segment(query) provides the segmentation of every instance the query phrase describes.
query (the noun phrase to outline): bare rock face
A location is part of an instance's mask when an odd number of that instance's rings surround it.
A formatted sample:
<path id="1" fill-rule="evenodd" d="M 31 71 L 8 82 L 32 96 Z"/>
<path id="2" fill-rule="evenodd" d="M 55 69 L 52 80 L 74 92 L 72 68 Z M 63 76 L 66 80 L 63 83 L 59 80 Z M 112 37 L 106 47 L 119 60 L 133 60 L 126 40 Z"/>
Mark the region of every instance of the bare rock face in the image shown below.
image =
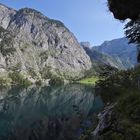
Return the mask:
<path id="1" fill-rule="evenodd" d="M 91 67 L 91 63 L 90 58 L 86 55 L 85 51 L 81 48 L 77 40 L 73 34 L 66 28 L 62 22 L 48 18 L 39 12 L 35 10 L 27 8 L 21 9 L 18 11 L 8 8 L 0 4 L 0 64 L 0 71 L 2 68 L 6 71 L 19 71 L 19 72 L 29 76 L 32 78 L 37 78 L 50 79 L 53 77 L 60 77 L 66 79 L 75 79 L 83 77 L 86 70 L 89 70 Z"/>
<path id="2" fill-rule="evenodd" d="M 6 29 L 8 26 L 11 19 L 14 15 L 16 12 L 15 10 L 7 7 L 1 4 L 0 5 L 0 26 L 1 26 Z"/>
<path id="3" fill-rule="evenodd" d="M 95 139 L 99 139 L 99 136 L 103 133 L 108 129 L 110 128 L 112 124 L 112 119 L 111 121 L 112 118 L 111 117 L 113 110 L 113 109 L 115 105 L 110 105 L 106 107 L 103 112 L 101 112 L 98 116 L 99 122 L 96 128 L 92 133 L 92 134 Z"/>

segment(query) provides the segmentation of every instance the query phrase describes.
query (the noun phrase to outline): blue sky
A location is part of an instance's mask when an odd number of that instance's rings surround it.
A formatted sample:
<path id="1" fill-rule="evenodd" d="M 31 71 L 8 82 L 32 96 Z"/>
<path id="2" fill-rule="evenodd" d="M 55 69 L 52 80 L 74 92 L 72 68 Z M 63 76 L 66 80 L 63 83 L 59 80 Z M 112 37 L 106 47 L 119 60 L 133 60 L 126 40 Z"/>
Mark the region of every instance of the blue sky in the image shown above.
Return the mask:
<path id="1" fill-rule="evenodd" d="M 98 45 L 102 43 L 103 41 L 123 37 L 124 35 L 123 28 L 123 24 L 119 21 L 114 19 L 112 15 L 108 10 L 107 7 L 106 0 L 0 0 L 1 3 L 13 8 L 17 9 L 25 7 L 29 7 L 38 10 L 48 17 L 50 18 L 57 19 L 61 21 L 74 33 L 77 38 L 79 42 L 84 41 L 88 41 L 93 45 Z"/>

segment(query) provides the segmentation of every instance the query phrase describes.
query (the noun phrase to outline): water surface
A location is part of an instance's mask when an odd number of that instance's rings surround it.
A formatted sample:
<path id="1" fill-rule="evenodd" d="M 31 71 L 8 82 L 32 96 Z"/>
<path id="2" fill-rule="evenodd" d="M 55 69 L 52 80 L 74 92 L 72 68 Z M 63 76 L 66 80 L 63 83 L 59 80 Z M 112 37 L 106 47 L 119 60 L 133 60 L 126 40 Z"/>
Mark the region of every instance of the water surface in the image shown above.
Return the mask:
<path id="1" fill-rule="evenodd" d="M 0 140 L 76 140 L 84 131 L 84 130 L 92 125 L 93 117 L 102 109 L 103 105 L 102 101 L 99 95 L 96 95 L 93 86 L 88 86 L 77 84 L 70 84 L 68 85 L 59 86 L 51 87 L 35 87 L 25 88 L 17 87 L 6 89 L 1 89 L 0 92 Z"/>

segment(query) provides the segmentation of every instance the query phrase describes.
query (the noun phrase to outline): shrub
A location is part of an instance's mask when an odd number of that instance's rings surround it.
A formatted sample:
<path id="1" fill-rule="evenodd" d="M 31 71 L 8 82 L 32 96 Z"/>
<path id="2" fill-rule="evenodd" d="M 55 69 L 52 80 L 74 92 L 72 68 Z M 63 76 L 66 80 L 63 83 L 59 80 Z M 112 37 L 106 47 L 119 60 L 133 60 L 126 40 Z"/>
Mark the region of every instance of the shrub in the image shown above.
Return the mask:
<path id="1" fill-rule="evenodd" d="M 56 78 L 52 78 L 49 82 L 50 85 L 59 85 L 64 84 L 64 80 L 59 77 L 54 77 Z"/>
<path id="2" fill-rule="evenodd" d="M 5 86 L 9 84 L 10 82 L 8 79 L 0 77 L 0 86 Z"/>
<path id="3" fill-rule="evenodd" d="M 42 85 L 42 81 L 40 80 L 38 80 L 38 82 L 37 80 L 35 84 L 39 86 Z"/>
<path id="4" fill-rule="evenodd" d="M 30 81 L 26 78 L 24 78 L 24 76 L 17 72 L 11 72 L 13 73 L 9 73 L 9 77 L 12 79 L 12 83 L 16 85 L 29 86 L 32 84 L 31 81 Z"/>

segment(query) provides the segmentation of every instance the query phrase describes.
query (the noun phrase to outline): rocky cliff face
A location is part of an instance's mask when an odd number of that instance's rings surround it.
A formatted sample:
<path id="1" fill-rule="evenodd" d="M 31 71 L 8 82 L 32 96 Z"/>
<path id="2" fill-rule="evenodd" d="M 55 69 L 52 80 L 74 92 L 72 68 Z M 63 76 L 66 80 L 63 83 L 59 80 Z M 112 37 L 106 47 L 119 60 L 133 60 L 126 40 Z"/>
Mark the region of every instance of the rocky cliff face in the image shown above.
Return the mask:
<path id="1" fill-rule="evenodd" d="M 32 79 L 41 78 L 45 79 L 55 77 L 55 76 L 64 78 L 65 79 L 74 79 L 79 78 L 83 76 L 85 71 L 91 69 L 91 63 L 90 58 L 86 55 L 85 51 L 81 48 L 74 35 L 66 28 L 62 22 L 55 20 L 50 19 L 45 16 L 39 12 L 35 10 L 27 8 L 21 9 L 18 11 L 9 8 L 5 6 L 0 4 L 0 73 L 4 74 L 5 73 L 13 71 L 17 71 Z"/>

